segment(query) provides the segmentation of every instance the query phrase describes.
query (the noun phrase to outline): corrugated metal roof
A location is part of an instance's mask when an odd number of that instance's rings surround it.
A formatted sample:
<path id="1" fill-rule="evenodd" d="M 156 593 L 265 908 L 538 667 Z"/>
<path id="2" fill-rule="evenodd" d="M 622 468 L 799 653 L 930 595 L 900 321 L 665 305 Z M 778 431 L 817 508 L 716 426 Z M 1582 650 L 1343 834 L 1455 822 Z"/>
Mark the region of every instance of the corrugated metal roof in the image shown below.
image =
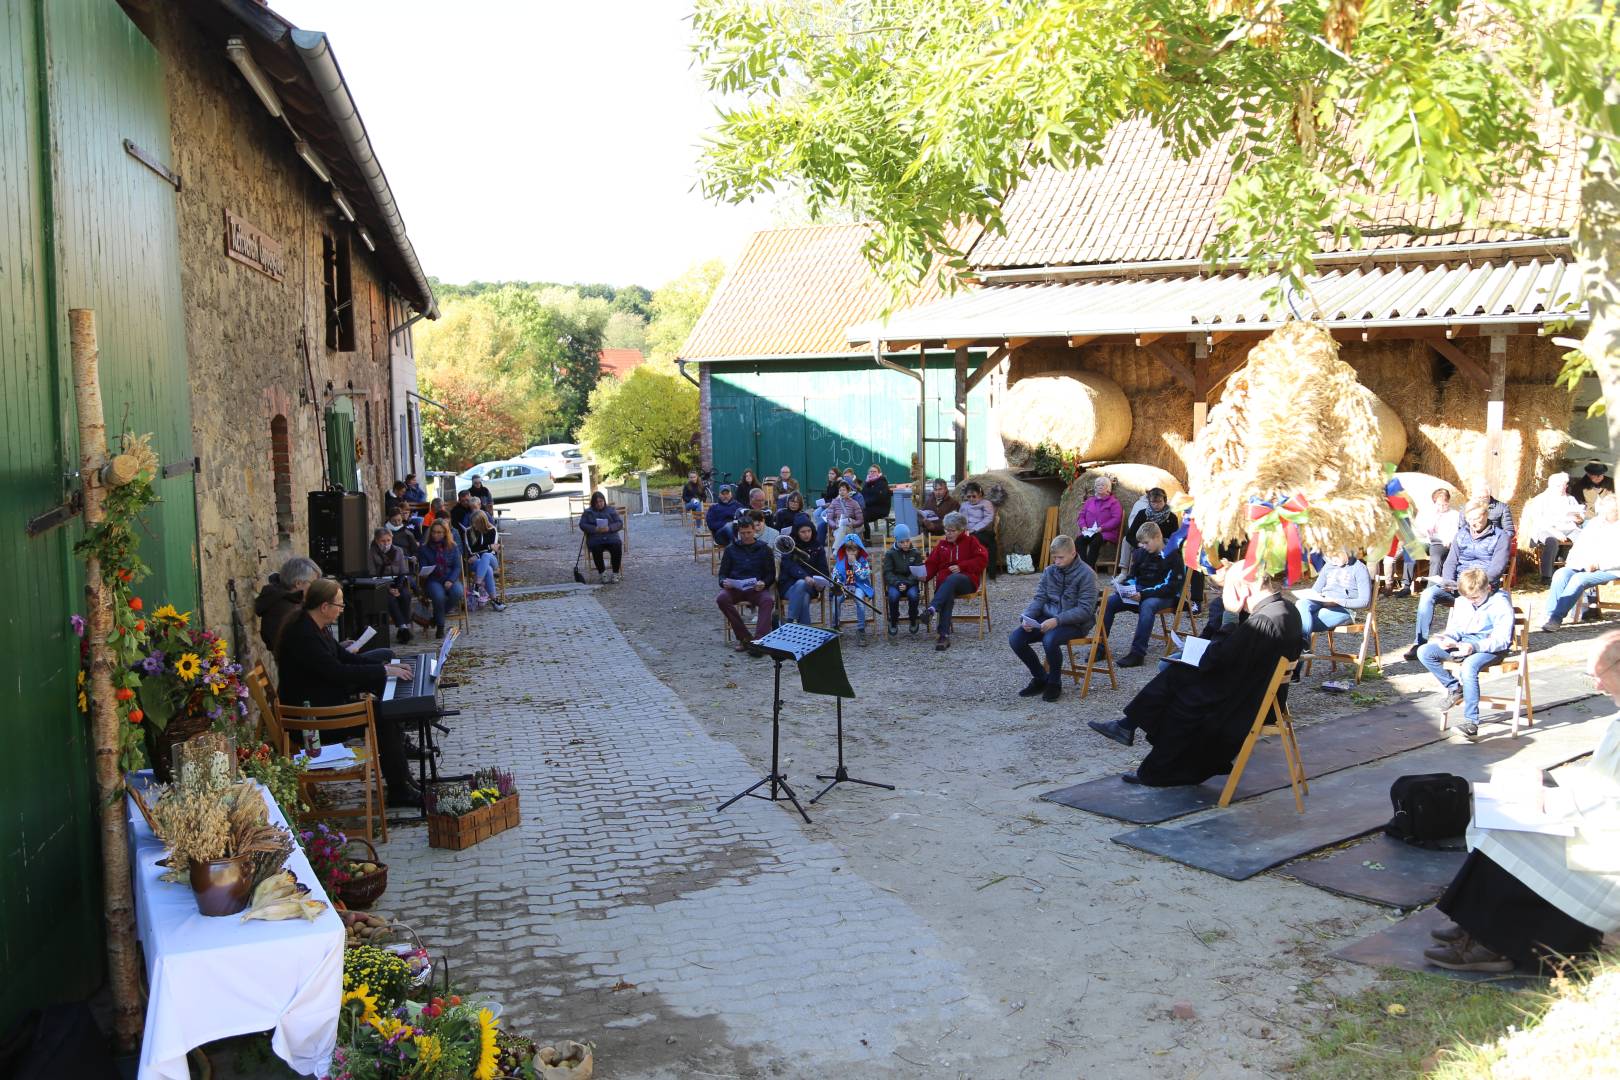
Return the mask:
<path id="1" fill-rule="evenodd" d="M 887 319 L 875 319 L 849 326 L 846 339 L 853 343 L 878 339 L 897 342 L 1120 335 L 1266 328 L 1290 316 L 1286 304 L 1264 297 L 1278 282 L 1278 277 L 1228 273 L 1210 276 L 1192 274 L 1139 278 L 999 285 L 899 311 Z M 1309 279 L 1307 293 L 1294 301 L 1304 316 L 1317 306 L 1328 324 L 1347 328 L 1540 321 L 1563 316 L 1579 290 L 1578 272 L 1562 257 L 1349 268 L 1324 272 Z"/>

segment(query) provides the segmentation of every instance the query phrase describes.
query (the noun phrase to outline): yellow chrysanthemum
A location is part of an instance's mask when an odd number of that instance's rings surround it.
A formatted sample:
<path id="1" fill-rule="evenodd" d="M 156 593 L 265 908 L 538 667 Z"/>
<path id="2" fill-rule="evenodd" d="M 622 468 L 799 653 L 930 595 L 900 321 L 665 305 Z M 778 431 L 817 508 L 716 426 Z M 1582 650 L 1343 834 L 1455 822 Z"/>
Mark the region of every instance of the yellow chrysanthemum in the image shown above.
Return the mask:
<path id="1" fill-rule="evenodd" d="M 496 1044 L 496 1030 L 498 1022 L 489 1009 L 479 1009 L 478 1016 L 480 1035 L 480 1053 L 474 1073 L 475 1080 L 493 1080 L 496 1075 L 498 1056 Z"/>
<path id="2" fill-rule="evenodd" d="M 171 604 L 166 604 L 159 608 L 153 615 L 156 620 L 172 623 L 179 626 L 186 626 L 189 622 L 190 612 L 181 613 Z"/>
<path id="3" fill-rule="evenodd" d="M 437 1065 L 443 1054 L 442 1044 L 438 1035 L 420 1035 L 415 1037 L 414 1041 L 417 1051 L 417 1061 L 424 1069 L 430 1069 Z"/>
<path id="4" fill-rule="evenodd" d="M 362 1008 L 361 1022 L 370 1023 L 376 1016 L 376 1006 L 377 996 L 368 992 L 370 988 L 364 983 L 352 990 L 344 994 L 339 1005 L 345 1007 L 352 1001 L 361 1002 Z"/>
<path id="5" fill-rule="evenodd" d="M 177 659 L 174 664 L 176 675 L 182 679 L 188 681 L 195 679 L 201 670 L 201 663 L 199 657 L 193 653 L 186 653 Z"/>

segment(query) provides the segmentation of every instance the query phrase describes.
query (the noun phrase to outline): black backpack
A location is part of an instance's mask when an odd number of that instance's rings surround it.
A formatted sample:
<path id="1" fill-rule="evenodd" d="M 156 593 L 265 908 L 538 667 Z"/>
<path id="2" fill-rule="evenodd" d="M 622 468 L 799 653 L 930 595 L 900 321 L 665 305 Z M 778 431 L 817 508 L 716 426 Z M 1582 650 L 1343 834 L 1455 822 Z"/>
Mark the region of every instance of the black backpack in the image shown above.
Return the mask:
<path id="1" fill-rule="evenodd" d="M 1471 817 L 1470 785 L 1466 779 L 1452 773 L 1402 775 L 1391 784 L 1390 795 L 1394 813 L 1384 830 L 1388 836 L 1417 846 L 1431 848 L 1450 847 L 1463 837 Z"/>

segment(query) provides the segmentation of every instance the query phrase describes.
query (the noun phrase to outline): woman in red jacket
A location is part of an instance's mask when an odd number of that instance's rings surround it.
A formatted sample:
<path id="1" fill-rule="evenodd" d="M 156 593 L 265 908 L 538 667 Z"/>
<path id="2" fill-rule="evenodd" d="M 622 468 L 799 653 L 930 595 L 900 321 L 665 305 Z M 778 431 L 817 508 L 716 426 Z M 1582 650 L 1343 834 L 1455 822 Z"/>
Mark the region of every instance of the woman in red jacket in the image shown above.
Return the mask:
<path id="1" fill-rule="evenodd" d="M 943 539 L 937 543 L 926 562 L 926 576 L 935 586 L 933 599 L 923 616 L 931 621 L 936 614 L 939 618 L 939 635 L 935 647 L 939 652 L 949 649 L 951 640 L 951 615 L 955 600 L 960 595 L 971 594 L 979 588 L 980 579 L 988 564 L 989 556 L 985 547 L 976 537 L 966 531 L 966 520 L 960 512 L 950 512 L 943 519 Z"/>

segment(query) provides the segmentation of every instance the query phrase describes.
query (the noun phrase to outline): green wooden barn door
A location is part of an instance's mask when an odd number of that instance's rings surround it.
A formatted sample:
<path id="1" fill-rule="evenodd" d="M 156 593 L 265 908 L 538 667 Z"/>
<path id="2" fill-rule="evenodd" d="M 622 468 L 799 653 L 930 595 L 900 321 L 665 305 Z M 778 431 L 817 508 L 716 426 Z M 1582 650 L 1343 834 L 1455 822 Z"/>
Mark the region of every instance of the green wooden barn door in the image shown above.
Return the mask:
<path id="1" fill-rule="evenodd" d="M 352 405 L 348 410 L 336 406 L 327 408 L 325 418 L 329 481 L 342 486 L 347 491 L 359 491 Z M 346 400 L 340 404 L 348 405 Z"/>
<path id="2" fill-rule="evenodd" d="M 162 501 L 146 517 L 141 553 L 153 573 L 137 590 L 148 600 L 194 610 L 199 595 L 190 393 L 180 286 L 180 259 L 173 185 L 138 159 L 125 144 L 160 163 L 169 162 L 171 141 L 163 62 L 114 0 L 52 0 L 41 5 L 49 53 L 48 110 L 53 149 L 52 174 L 57 274 L 55 320 L 60 364 L 68 369 L 67 310 L 84 306 L 96 311 L 103 397 L 110 439 L 125 430 L 153 434 L 153 446 L 166 470 L 158 488 Z M 70 412 L 63 417 L 67 430 L 76 430 Z M 215 387 L 211 392 L 232 394 L 234 387 Z"/>
<path id="3" fill-rule="evenodd" d="M 759 445 L 755 395 L 730 377 L 717 371 L 711 379 L 711 436 L 713 451 L 714 484 L 716 491 L 729 474 L 730 483 L 739 480 L 745 468 L 758 468 Z"/>

